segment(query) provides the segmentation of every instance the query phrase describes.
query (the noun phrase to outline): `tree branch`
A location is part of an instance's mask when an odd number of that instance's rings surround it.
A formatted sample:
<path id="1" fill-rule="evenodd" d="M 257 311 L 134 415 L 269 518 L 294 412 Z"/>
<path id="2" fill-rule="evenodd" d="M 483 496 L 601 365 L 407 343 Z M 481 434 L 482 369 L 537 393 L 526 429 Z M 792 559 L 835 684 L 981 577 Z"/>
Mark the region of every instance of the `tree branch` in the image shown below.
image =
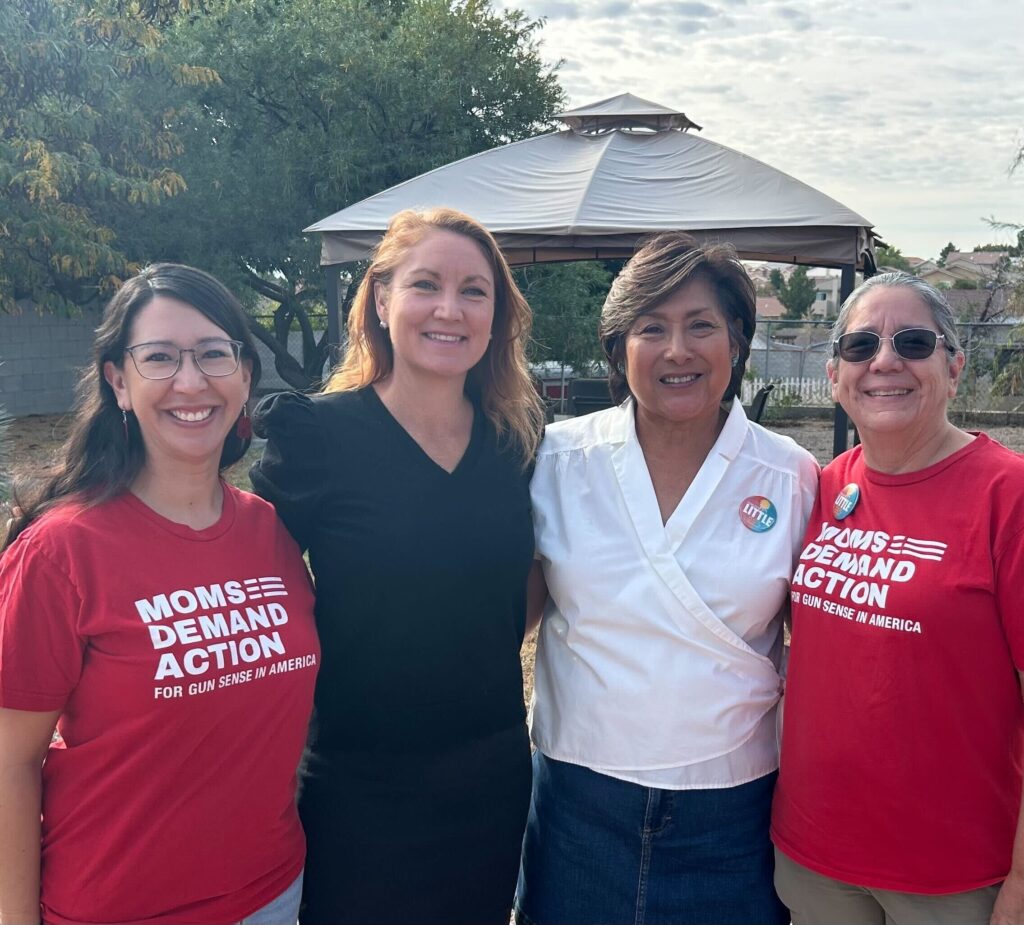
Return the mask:
<path id="1" fill-rule="evenodd" d="M 248 323 L 251 333 L 273 353 L 275 360 L 275 369 L 279 376 L 289 385 L 297 389 L 308 389 L 312 384 L 312 379 L 306 373 L 297 360 L 288 353 L 286 345 L 282 345 L 275 337 L 254 318 L 248 317 Z"/>
<path id="2" fill-rule="evenodd" d="M 245 282 L 252 289 L 261 295 L 279 303 L 285 302 L 291 294 L 284 287 L 271 283 L 252 270 L 243 261 L 239 260 L 235 262 L 245 274 Z"/>

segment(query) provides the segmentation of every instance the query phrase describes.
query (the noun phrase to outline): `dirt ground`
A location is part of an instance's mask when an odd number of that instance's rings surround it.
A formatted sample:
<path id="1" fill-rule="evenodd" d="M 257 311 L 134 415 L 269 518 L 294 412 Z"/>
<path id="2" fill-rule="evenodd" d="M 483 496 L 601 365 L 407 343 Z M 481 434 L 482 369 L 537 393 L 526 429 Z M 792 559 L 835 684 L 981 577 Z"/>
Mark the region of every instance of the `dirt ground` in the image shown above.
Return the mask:
<path id="1" fill-rule="evenodd" d="M 809 450 L 823 466 L 832 459 L 832 426 L 830 421 L 809 421 L 807 422 L 780 422 L 767 424 L 771 429 L 791 437 L 799 444 Z M 985 432 L 992 438 L 1017 452 L 1024 453 L 1024 425 L 1013 427 L 992 427 L 984 428 Z M 974 431 L 982 429 L 974 425 L 967 425 L 966 429 Z"/>
<path id="2" fill-rule="evenodd" d="M 67 433 L 67 417 L 59 415 L 33 415 L 14 419 L 8 432 L 11 445 L 11 459 L 16 470 L 23 466 L 34 467 L 44 464 L 59 447 Z"/>
<path id="3" fill-rule="evenodd" d="M 10 429 L 11 455 L 14 471 L 36 471 L 52 463 L 67 433 L 69 418 L 65 416 L 51 415 L 47 416 L 31 416 L 15 419 Z M 832 451 L 832 429 L 830 421 L 808 421 L 804 422 L 772 422 L 768 425 L 774 430 L 792 437 L 797 443 L 806 448 L 824 465 L 830 460 Z M 991 437 L 1019 452 L 1024 452 L 1024 427 L 995 427 L 987 431 Z M 527 699 L 532 694 L 535 636 L 527 640 L 523 648 L 522 657 Z M 251 462 L 260 451 L 255 447 L 249 455 L 227 473 L 229 480 L 243 488 L 249 488 L 247 473 Z M 8 512 L 0 501 L 0 525 L 7 518 Z"/>

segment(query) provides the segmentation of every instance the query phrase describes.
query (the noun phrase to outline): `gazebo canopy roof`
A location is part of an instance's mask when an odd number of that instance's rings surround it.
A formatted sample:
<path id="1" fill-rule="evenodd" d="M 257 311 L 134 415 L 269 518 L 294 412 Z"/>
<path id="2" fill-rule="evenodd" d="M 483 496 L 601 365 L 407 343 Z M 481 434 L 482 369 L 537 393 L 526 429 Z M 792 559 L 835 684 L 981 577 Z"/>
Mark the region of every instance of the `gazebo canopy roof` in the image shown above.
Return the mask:
<path id="1" fill-rule="evenodd" d="M 769 165 L 688 131 L 701 128 L 682 113 L 626 94 L 560 114 L 568 128 L 476 154 L 401 183 L 340 211 L 304 230 L 322 234 L 322 265 L 332 265 L 365 258 L 380 239 L 391 216 L 403 209 L 448 205 L 472 215 L 492 231 L 512 264 L 629 256 L 641 237 L 664 230 L 685 230 L 699 238 L 732 242 L 743 257 L 821 266 L 861 265 L 872 249 L 871 223 L 839 202 Z"/>

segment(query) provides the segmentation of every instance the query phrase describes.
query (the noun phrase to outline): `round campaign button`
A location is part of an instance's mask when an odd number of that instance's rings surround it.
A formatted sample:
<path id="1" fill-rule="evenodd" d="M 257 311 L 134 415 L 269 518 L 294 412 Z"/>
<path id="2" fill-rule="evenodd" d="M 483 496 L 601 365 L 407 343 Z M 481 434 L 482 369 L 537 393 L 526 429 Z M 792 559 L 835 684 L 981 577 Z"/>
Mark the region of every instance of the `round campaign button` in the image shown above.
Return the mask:
<path id="1" fill-rule="evenodd" d="M 833 514 L 836 520 L 843 520 L 853 512 L 859 500 L 860 494 L 860 487 L 855 483 L 849 483 L 842 489 L 836 497 L 833 507 Z"/>
<path id="2" fill-rule="evenodd" d="M 762 533 L 771 529 L 776 523 L 778 518 L 777 511 L 774 505 L 769 499 L 762 496 L 750 496 L 742 501 L 739 508 L 740 519 L 744 526 L 756 533 Z"/>

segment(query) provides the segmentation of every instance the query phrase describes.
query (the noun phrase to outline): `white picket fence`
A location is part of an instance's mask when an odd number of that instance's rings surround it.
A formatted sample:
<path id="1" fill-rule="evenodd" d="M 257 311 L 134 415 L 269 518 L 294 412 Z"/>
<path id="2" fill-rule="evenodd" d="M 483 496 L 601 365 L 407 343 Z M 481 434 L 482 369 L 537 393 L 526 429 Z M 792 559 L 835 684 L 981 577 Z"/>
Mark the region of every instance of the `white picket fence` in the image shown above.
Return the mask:
<path id="1" fill-rule="evenodd" d="M 769 405 L 782 403 L 826 406 L 832 404 L 831 388 L 829 381 L 825 378 L 780 377 L 770 379 L 756 378 L 743 380 L 741 400 L 748 405 L 760 389 L 770 383 L 775 387 L 769 399 Z"/>

